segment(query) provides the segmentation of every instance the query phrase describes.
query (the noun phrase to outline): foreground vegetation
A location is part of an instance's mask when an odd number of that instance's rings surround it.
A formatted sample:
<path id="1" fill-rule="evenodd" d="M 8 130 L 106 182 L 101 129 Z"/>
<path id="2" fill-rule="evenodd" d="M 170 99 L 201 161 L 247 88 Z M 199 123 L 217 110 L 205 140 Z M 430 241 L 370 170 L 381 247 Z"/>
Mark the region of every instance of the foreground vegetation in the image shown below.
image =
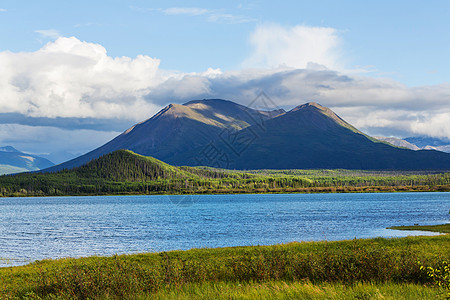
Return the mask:
<path id="1" fill-rule="evenodd" d="M 194 193 L 198 194 L 207 193 L 275 193 L 298 192 L 306 193 L 315 192 L 383 192 L 406 191 L 450 191 L 450 173 L 381 171 L 333 170 L 273 170 L 237 171 L 200 167 L 177 167 L 166 164 L 154 158 L 141 156 L 129 151 L 121 150 L 106 155 L 83 166 L 70 170 L 65 170 L 54 173 L 29 173 L 0 176 L 0 196 L 45 196 L 83 195 L 128 194 L 184 194 Z"/>
<path id="2" fill-rule="evenodd" d="M 0 268 L 0 293 L 2 299 L 164 299 L 168 298 L 239 299 L 268 298 L 289 299 L 302 297 L 312 299 L 375 299 L 379 298 L 404 299 L 434 299 L 446 297 L 447 287 L 438 285 L 436 278 L 430 277 L 430 269 L 440 276 L 450 260 L 450 235 L 429 237 L 412 237 L 392 239 L 377 238 L 373 239 L 330 242 L 307 242 L 268 246 L 222 248 L 127 255 L 118 255 L 111 257 L 92 257 L 75 259 L 46 260 L 19 267 Z"/>
<path id="3" fill-rule="evenodd" d="M 405 230 L 411 230 L 428 231 L 444 233 L 450 233 L 450 223 L 446 223 L 448 224 L 432 225 L 424 225 L 404 226 L 395 226 L 389 227 L 386 229 Z"/>

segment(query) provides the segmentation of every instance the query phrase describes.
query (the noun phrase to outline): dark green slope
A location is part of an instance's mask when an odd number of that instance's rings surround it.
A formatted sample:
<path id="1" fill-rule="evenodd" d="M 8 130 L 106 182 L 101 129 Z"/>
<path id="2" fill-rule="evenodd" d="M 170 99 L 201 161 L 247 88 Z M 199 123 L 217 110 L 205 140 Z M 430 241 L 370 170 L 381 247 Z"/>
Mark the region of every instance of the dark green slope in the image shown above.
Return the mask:
<path id="1" fill-rule="evenodd" d="M 195 179 L 199 176 L 169 165 L 154 158 L 141 156 L 127 150 L 118 150 L 95 159 L 85 165 L 68 170 L 67 169 L 55 172 L 37 173 L 28 173 L 0 176 L 0 195 L 8 196 L 15 195 L 78 195 L 125 194 L 129 193 L 140 194 L 149 192 L 156 193 L 177 188 L 187 179 Z"/>
<path id="2" fill-rule="evenodd" d="M 234 155 L 236 169 L 260 169 L 264 168 L 273 169 L 302 169 L 321 168 L 334 169 L 338 168 L 353 169 L 404 170 L 429 170 L 433 169 L 450 170 L 450 155 L 442 152 L 434 151 L 415 151 L 397 148 L 378 142 L 360 132 L 337 116 L 332 111 L 314 103 L 311 103 L 297 107 L 283 115 L 266 122 L 263 129 L 253 126 L 242 130 L 242 136 L 257 136 L 254 140 L 242 154 L 238 156 Z"/>
<path id="3" fill-rule="evenodd" d="M 54 172 L 26 173 L 0 176 L 0 196 L 16 196 L 89 195 L 118 194 L 145 194 L 186 193 L 212 191 L 229 188 L 233 183 L 237 188 L 249 183 L 244 181 L 258 176 L 245 173 L 231 173 L 225 170 L 220 170 L 204 168 L 184 167 L 171 166 L 157 159 L 140 155 L 128 150 L 118 150 L 93 160 L 82 166 L 71 169 L 66 169 Z M 296 183 L 303 182 L 297 178 Z M 253 186 L 253 181 L 249 181 Z"/>
<path id="4" fill-rule="evenodd" d="M 160 179 L 187 178 L 197 177 L 197 176 L 179 168 L 169 165 L 152 157 L 148 157 L 136 154 L 128 150 L 118 150 L 91 161 L 85 165 L 69 170 L 58 173 L 64 176 L 66 174 L 73 175 L 79 178 L 100 179 L 115 181 L 130 181 L 135 182 L 156 180 Z"/>
<path id="5" fill-rule="evenodd" d="M 176 194 L 237 193 L 286 192 L 324 192 L 415 191 L 450 191 L 450 173 L 424 172 L 420 175 L 416 172 L 409 173 L 404 171 L 400 172 L 353 171 L 345 170 L 274 170 L 234 171 L 204 167 L 172 166 L 151 157 L 145 157 L 134 153 L 128 150 L 118 150 L 93 160 L 87 164 L 70 170 L 42 173 L 25 173 L 0 176 L 0 196 L 47 196 L 80 195 L 145 194 Z"/>

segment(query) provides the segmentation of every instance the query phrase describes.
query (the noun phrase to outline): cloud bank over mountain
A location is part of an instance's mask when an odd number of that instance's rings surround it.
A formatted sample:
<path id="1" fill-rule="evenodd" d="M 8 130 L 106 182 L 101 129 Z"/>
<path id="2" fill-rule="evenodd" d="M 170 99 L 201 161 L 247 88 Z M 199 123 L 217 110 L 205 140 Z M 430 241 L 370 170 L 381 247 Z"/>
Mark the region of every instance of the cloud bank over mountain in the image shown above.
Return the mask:
<path id="1" fill-rule="evenodd" d="M 216 98 L 229 99 L 245 105 L 250 103 L 260 92 L 264 92 L 280 107 L 289 108 L 310 101 L 315 101 L 331 108 L 355 126 L 369 134 L 390 136 L 425 135 L 450 138 L 450 82 L 438 85 L 410 87 L 388 78 L 372 77 L 368 74 L 355 72 L 346 67 L 342 52 L 339 32 L 332 28 L 299 26 L 285 27 L 275 24 L 263 24 L 257 26 L 248 40 L 253 50 L 242 64 L 242 69 L 233 71 L 223 71 L 211 68 L 202 72 L 184 73 L 177 71 L 160 69 L 160 60 L 146 55 L 134 57 L 110 57 L 104 46 L 94 43 L 81 41 L 74 37 L 60 37 L 34 52 L 0 52 L 0 112 L 0 143 L 5 144 L 4 136 L 14 136 L 13 130 L 19 130 L 22 138 L 27 139 L 23 126 L 34 127 L 30 132 L 30 138 L 48 127 L 59 129 L 51 132 L 82 130 L 91 132 L 85 137 L 95 136 L 97 141 L 102 141 L 122 130 L 113 125 L 108 129 L 107 122 L 127 126 L 147 118 L 169 103 L 183 103 L 193 99 Z M 60 134 L 61 144 L 65 143 L 65 138 L 73 138 L 74 134 Z M 22 145 L 21 149 L 30 152 L 29 148 Z M 81 141 L 82 131 L 75 138 Z M 93 130 L 100 133 L 92 134 Z"/>

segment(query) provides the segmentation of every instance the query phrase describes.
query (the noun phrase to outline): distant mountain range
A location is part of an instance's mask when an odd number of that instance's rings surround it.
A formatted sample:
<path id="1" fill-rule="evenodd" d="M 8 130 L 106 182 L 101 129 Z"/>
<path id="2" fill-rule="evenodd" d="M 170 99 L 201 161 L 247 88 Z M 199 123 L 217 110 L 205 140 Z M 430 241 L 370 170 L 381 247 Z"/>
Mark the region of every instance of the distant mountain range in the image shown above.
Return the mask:
<path id="1" fill-rule="evenodd" d="M 70 152 L 62 150 L 60 151 L 53 152 L 46 154 L 38 154 L 40 157 L 48 159 L 50 161 L 55 164 L 59 164 L 75 158 L 81 155 L 82 154 L 74 154 Z"/>
<path id="2" fill-rule="evenodd" d="M 370 137 L 361 132 L 342 119 L 329 109 L 313 102 L 298 106 L 287 112 L 283 110 L 263 111 L 249 108 L 230 101 L 217 99 L 191 101 L 182 105 L 170 104 L 151 118 L 133 126 L 106 144 L 84 155 L 62 164 L 46 169 L 46 173 L 81 166 L 94 159 L 116 150 L 127 149 L 142 155 L 154 157 L 172 165 L 207 166 L 231 169 L 307 169 L 316 168 L 337 169 L 408 170 L 450 170 L 450 154 L 437 151 L 413 151 L 393 146 Z"/>
<path id="3" fill-rule="evenodd" d="M 410 137 L 402 139 L 398 138 L 390 137 L 385 137 L 377 136 L 376 139 L 387 142 L 395 146 L 402 147 L 413 150 L 435 150 L 450 153 L 450 140 L 433 138 L 427 137 Z"/>
<path id="4" fill-rule="evenodd" d="M 47 168 L 55 165 L 50 161 L 46 159 L 39 156 L 27 154 L 19 151 L 11 146 L 6 146 L 4 147 L 0 147 L 0 175 L 7 174 L 17 173 L 30 171 L 34 171 Z"/>

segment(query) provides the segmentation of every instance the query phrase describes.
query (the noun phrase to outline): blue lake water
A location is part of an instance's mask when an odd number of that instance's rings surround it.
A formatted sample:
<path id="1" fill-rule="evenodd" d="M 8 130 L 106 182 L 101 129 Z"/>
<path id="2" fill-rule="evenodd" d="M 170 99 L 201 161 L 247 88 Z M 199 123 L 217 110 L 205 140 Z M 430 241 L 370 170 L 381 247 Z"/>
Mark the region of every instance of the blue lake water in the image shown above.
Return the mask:
<path id="1" fill-rule="evenodd" d="M 336 240 L 378 237 L 396 237 L 417 234 L 433 234 L 424 232 L 407 232 L 384 229 L 395 225 L 434 224 L 449 222 L 450 193 L 372 193 L 368 194 L 299 194 L 168 196 L 131 196 L 0 198 L 0 267 L 23 264 L 30 261 L 47 258 L 72 257 L 158 251 L 207 247 L 219 247 L 245 245 L 265 245 L 295 241 Z"/>

